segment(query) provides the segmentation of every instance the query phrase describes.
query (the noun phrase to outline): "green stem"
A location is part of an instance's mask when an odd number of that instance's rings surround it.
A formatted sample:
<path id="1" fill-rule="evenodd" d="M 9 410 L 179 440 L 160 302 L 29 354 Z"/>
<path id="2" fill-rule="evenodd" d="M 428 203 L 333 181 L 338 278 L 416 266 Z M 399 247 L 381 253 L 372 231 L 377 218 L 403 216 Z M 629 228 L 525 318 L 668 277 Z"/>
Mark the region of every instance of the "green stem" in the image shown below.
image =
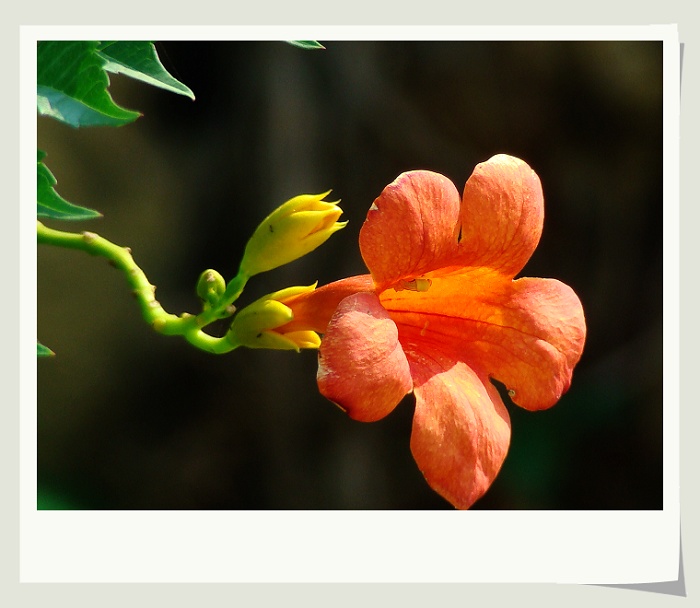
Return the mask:
<path id="1" fill-rule="evenodd" d="M 215 309 L 206 311 L 196 316 L 184 312 L 180 317 L 167 312 L 155 298 L 156 287 L 152 285 L 140 267 L 135 263 L 129 248 L 119 246 L 92 232 L 70 233 L 49 228 L 37 221 L 37 243 L 79 250 L 108 259 L 114 267 L 122 271 L 138 302 L 144 319 L 156 331 L 165 335 L 179 335 L 195 346 L 207 352 L 221 354 L 237 348 L 224 337 L 217 338 L 203 332 L 201 328 L 216 320 L 231 315 L 231 304 L 240 294 L 247 279 L 232 281 L 230 293 L 228 287 L 221 302 Z M 228 304 L 222 300 L 230 299 Z"/>

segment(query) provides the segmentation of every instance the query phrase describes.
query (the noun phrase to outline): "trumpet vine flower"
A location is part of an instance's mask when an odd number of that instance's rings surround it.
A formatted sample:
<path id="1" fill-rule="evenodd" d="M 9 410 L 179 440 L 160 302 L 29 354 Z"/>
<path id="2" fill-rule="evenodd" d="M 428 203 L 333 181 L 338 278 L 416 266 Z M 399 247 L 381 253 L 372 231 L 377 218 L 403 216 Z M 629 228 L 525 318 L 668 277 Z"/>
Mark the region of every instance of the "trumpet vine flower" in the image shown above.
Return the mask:
<path id="1" fill-rule="evenodd" d="M 539 177 L 523 160 L 500 154 L 476 166 L 461 195 L 448 177 L 429 171 L 407 171 L 386 187 L 371 206 L 360 232 L 360 251 L 370 273 L 341 280 L 318 289 L 299 292 L 281 301 L 293 312 L 293 319 L 277 332 L 312 331 L 321 334 L 317 380 L 320 392 L 358 421 L 375 421 L 389 414 L 409 392 L 416 397 L 410 444 L 414 459 L 430 486 L 458 509 L 467 509 L 487 491 L 501 468 L 509 448 L 511 429 L 508 411 L 492 379 L 504 384 L 513 403 L 530 411 L 552 407 L 570 386 L 573 370 L 581 356 L 587 331 L 580 299 L 570 287 L 556 279 L 515 278 L 532 255 L 541 237 L 545 207 Z"/>

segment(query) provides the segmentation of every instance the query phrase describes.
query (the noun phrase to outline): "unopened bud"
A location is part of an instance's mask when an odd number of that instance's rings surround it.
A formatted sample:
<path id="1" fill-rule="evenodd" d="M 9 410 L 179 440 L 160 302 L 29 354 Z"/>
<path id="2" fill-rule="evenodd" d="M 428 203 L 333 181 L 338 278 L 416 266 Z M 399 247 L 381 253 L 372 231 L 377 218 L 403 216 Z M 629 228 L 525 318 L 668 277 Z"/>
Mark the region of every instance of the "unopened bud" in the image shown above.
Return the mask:
<path id="1" fill-rule="evenodd" d="M 295 295 L 315 290 L 315 284 L 307 287 L 292 287 L 264 296 L 241 310 L 235 317 L 226 338 L 232 343 L 238 346 L 245 346 L 251 348 L 263 348 L 283 350 L 294 350 L 298 352 L 303 348 L 318 348 L 320 344 L 320 338 L 316 332 L 308 330 L 285 332 L 274 331 L 293 320 L 294 316 L 292 310 L 280 301 Z"/>
<path id="2" fill-rule="evenodd" d="M 197 294 L 204 303 L 212 307 L 218 303 L 219 299 L 226 289 L 226 283 L 223 277 L 216 270 L 208 269 L 203 272 L 200 276 L 196 288 Z"/>
<path id="3" fill-rule="evenodd" d="M 295 260 L 312 251 L 325 242 L 332 234 L 345 226 L 348 222 L 336 222 L 342 213 L 336 202 L 321 201 L 330 191 L 316 195 L 299 195 L 289 200 L 274 211 L 260 224 L 247 244 L 241 264 L 240 271 L 249 277 L 275 268 Z"/>

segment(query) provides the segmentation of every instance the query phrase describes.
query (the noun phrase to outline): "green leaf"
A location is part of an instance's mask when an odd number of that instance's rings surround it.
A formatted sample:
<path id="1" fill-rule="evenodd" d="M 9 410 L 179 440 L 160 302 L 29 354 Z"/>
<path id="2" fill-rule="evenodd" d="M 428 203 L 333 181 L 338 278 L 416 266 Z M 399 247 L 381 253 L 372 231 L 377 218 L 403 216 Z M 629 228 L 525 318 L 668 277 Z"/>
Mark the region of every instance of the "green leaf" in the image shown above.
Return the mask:
<path id="1" fill-rule="evenodd" d="M 325 47 L 316 41 L 286 41 L 291 45 L 310 50 L 315 49 L 325 49 Z"/>
<path id="2" fill-rule="evenodd" d="M 155 47 L 152 42 L 127 41 L 129 42 L 102 42 L 98 47 L 98 53 L 105 61 L 104 67 L 107 71 L 118 74 L 120 73 L 132 78 L 169 91 L 187 96 L 194 100 L 194 94 L 189 88 L 170 75 L 159 60 Z"/>
<path id="3" fill-rule="evenodd" d="M 52 350 L 45 346 L 40 343 L 37 342 L 37 356 L 39 357 L 54 356 L 55 354 Z"/>
<path id="4" fill-rule="evenodd" d="M 37 107 L 40 114 L 52 117 L 73 127 L 92 126 L 118 126 L 130 123 L 139 117 L 140 113 L 125 109 L 115 104 L 107 90 L 109 83 L 109 78 L 104 68 L 105 61 L 97 52 L 98 42 L 82 41 L 46 41 L 38 43 L 37 54 Z"/>
<path id="5" fill-rule="evenodd" d="M 54 187 L 57 182 L 53 175 L 42 161 L 45 156 L 43 151 L 37 150 L 37 216 L 65 220 L 80 220 L 91 219 L 97 217 L 102 217 L 100 213 L 94 210 L 72 204 L 64 199 L 55 191 Z"/>

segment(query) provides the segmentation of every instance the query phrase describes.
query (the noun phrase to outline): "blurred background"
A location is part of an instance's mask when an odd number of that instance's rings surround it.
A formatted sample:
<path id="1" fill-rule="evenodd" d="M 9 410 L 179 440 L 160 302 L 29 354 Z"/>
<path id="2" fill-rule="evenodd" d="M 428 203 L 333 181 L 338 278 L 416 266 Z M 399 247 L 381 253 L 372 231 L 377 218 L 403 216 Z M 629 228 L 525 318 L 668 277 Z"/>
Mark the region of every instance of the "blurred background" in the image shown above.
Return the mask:
<path id="1" fill-rule="evenodd" d="M 281 42 L 158 42 L 157 51 L 166 68 L 195 92 L 196 102 L 116 75 L 109 89 L 117 103 L 144 115 L 127 127 L 72 129 L 46 118 L 38 118 L 38 143 L 65 199 L 103 212 L 101 220 L 48 224 L 67 230 L 90 230 L 131 249 L 137 262 L 158 288 L 157 297 L 170 313 L 198 312 L 195 284 L 203 269 L 216 268 L 228 279 L 234 275 L 247 239 L 267 213 L 294 195 L 332 190 L 350 224 L 314 253 L 250 281 L 240 305 L 281 287 L 327 282 L 366 271 L 357 244 L 358 231 L 375 196 L 402 171 L 427 168 L 452 178 L 460 192 L 476 164 L 501 151 L 525 159 L 540 176 L 545 194 L 545 223 L 541 244 L 521 275 L 557 278 L 572 286 L 582 300 L 588 324 L 587 344 L 568 393 L 550 410 L 532 413 L 508 403 L 512 424 L 512 446 L 497 480 L 473 509 L 662 509 L 662 214 L 662 42 L 349 42 L 322 41 L 326 50 L 306 51 Z M 408 396 L 389 417 L 372 424 L 353 422 L 317 392 L 315 354 L 240 349 L 222 357 L 205 354 L 177 338 L 158 336 L 144 323 L 122 276 L 102 259 L 43 245 L 38 252 L 38 338 L 58 355 L 38 361 L 38 478 L 40 507 L 86 509 L 451 509 L 450 505 L 428 487 L 408 449 L 414 400 Z"/>

